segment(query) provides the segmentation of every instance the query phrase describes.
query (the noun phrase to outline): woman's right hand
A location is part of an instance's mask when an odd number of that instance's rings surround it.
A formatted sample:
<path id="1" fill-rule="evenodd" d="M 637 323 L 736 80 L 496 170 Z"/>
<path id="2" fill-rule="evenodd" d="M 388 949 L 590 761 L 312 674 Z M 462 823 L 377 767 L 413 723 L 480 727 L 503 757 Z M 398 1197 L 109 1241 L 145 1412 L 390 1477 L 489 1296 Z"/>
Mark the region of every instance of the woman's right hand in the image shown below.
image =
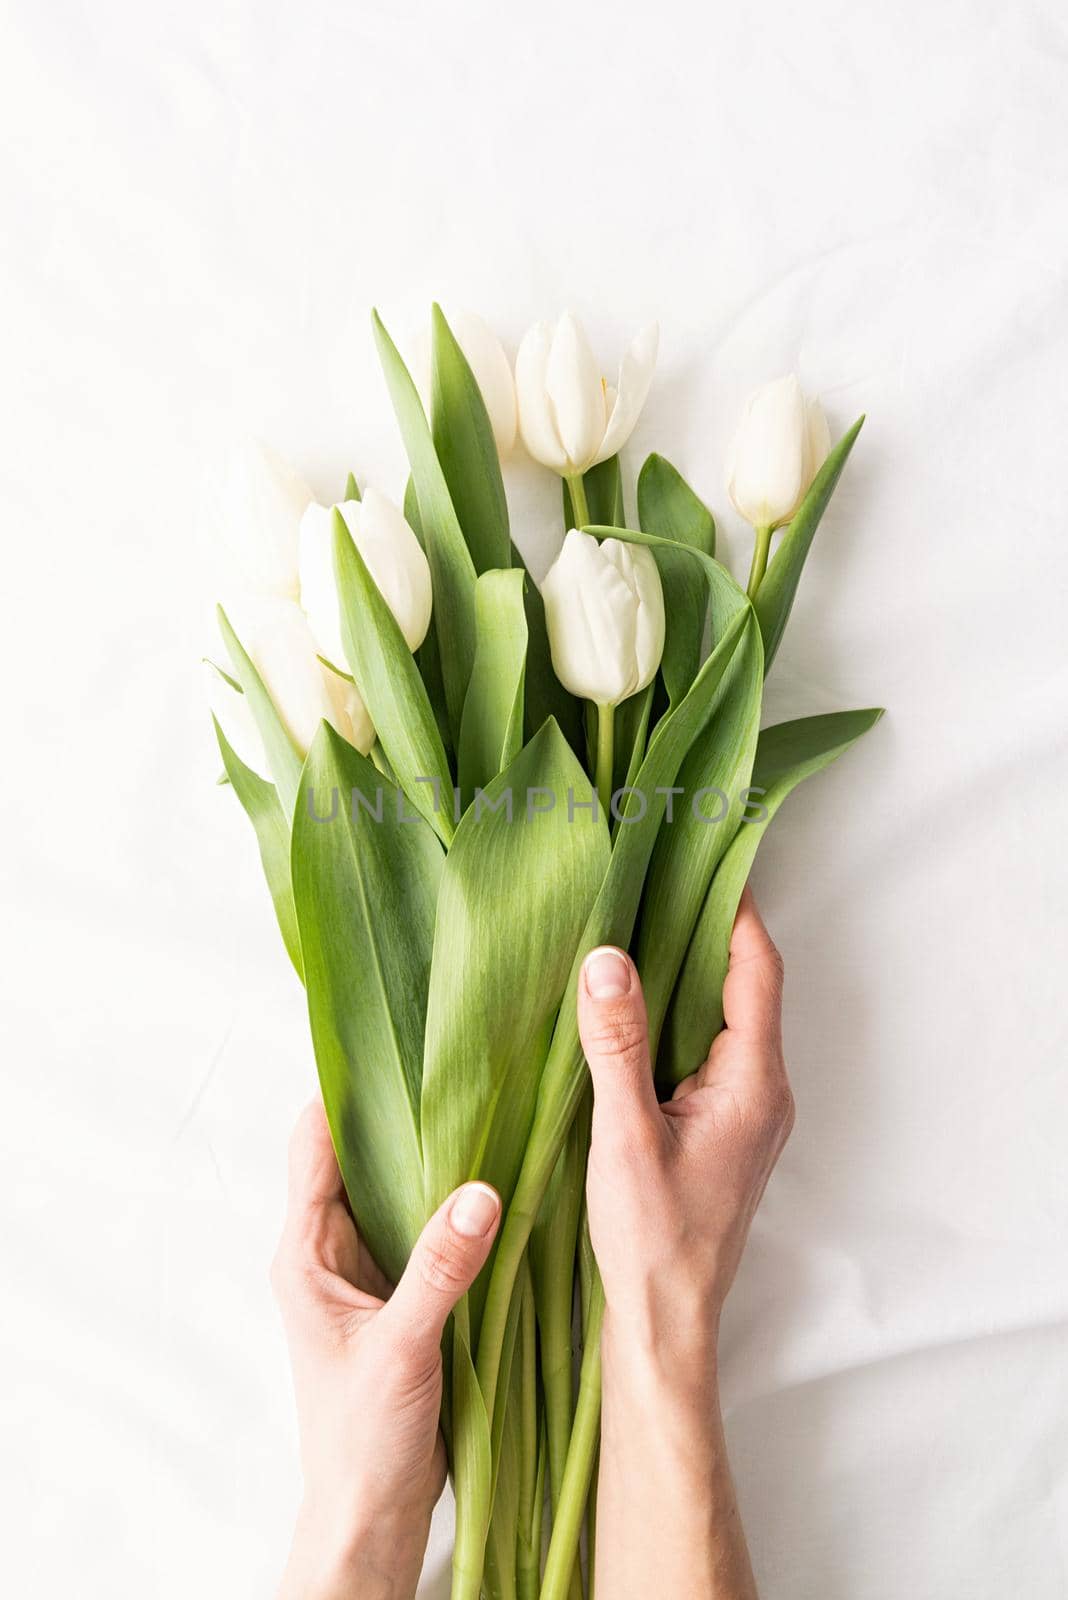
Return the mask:
<path id="1" fill-rule="evenodd" d="M 591 952 L 584 965 L 578 1004 L 579 1027 L 595 1090 L 587 1195 L 591 1237 L 605 1289 L 602 1449 L 598 1510 L 597 1579 L 601 1592 L 621 1600 L 662 1592 L 704 1600 L 731 1600 L 756 1594 L 728 1470 L 719 1411 L 716 1351 L 721 1307 L 735 1275 L 757 1204 L 793 1124 L 793 1104 L 781 1044 L 782 964 L 747 890 L 737 913 L 724 992 L 725 1026 L 698 1072 L 678 1086 L 671 1101 L 658 1105 L 653 1084 L 644 1003 L 636 968 L 624 952 L 608 947 Z"/>

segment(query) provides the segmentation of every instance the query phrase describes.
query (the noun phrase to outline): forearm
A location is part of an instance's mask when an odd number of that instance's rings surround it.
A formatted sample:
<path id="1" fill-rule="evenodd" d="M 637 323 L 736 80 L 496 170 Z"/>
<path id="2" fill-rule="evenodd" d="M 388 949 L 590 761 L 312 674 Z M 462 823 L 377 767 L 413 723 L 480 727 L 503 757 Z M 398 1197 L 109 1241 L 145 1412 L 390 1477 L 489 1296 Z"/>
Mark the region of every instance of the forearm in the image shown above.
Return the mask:
<path id="1" fill-rule="evenodd" d="M 353 1520 L 319 1511 L 305 1504 L 300 1513 L 291 1550 L 276 1600 L 412 1600 L 418 1583 L 429 1529 L 429 1519 L 421 1513 L 401 1519 L 390 1516 Z"/>
<path id="2" fill-rule="evenodd" d="M 615 1600 L 646 1600 L 653 1594 L 671 1595 L 674 1600 L 756 1600 L 756 1590 L 726 1453 L 714 1359 L 714 1338 L 708 1343 L 703 1360 L 669 1361 L 655 1345 L 618 1332 L 606 1316 L 603 1350 L 602 1443 L 597 1512 L 596 1591 Z"/>

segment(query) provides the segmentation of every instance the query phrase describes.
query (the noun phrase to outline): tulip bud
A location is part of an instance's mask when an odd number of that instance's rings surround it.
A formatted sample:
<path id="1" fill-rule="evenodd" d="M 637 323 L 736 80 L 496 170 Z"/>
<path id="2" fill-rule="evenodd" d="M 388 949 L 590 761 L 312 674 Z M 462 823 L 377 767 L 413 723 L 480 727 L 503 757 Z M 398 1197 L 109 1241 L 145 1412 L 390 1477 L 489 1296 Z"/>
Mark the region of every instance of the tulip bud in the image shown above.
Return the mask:
<path id="1" fill-rule="evenodd" d="M 448 325 L 470 368 L 485 404 L 498 452 L 503 458 L 514 449 L 517 432 L 517 412 L 515 384 L 510 363 L 502 345 L 485 321 L 474 313 L 461 311 L 448 316 Z M 428 411 L 431 386 L 432 345 L 429 330 L 424 330 L 413 349 L 412 372 Z"/>
<path id="2" fill-rule="evenodd" d="M 427 634 L 432 608 L 432 593 L 429 566 L 423 550 L 401 511 L 386 496 L 369 487 L 360 501 L 348 500 L 338 507 L 372 577 L 395 618 L 411 651 L 417 649 Z M 308 507 L 301 522 L 299 540 L 300 599 L 322 654 L 337 666 L 345 664 L 333 559 L 332 509 L 315 503 Z"/>
<path id="3" fill-rule="evenodd" d="M 583 329 L 571 314 L 564 314 L 557 323 L 539 322 L 526 333 L 517 353 L 515 377 L 521 435 L 529 454 L 564 477 L 572 478 L 616 454 L 630 436 L 647 397 L 656 361 L 658 338 L 657 324 L 648 325 L 634 340 L 622 359 L 616 388 L 611 390 L 602 377 Z"/>
<path id="4" fill-rule="evenodd" d="M 656 674 L 664 650 L 665 626 L 663 592 L 656 562 L 648 549 L 609 538 L 600 543 L 592 536 L 572 529 L 541 587 L 553 665 L 560 682 L 574 694 L 604 706 L 615 706 L 648 685 Z"/>
<path id="5" fill-rule="evenodd" d="M 765 385 L 749 398 L 731 449 L 728 468 L 728 491 L 735 508 L 755 528 L 774 528 L 792 519 L 831 446 L 826 419 L 818 401 L 806 399 L 794 374 Z"/>
<path id="6" fill-rule="evenodd" d="M 278 714 L 301 751 L 306 754 L 323 719 L 329 722 L 341 736 L 366 755 L 375 741 L 375 731 L 366 708 L 353 683 L 321 664 L 318 647 L 303 611 L 295 601 L 259 595 L 243 595 L 228 608 L 237 635 L 263 681 Z M 216 713 L 226 735 L 232 727 L 256 759 L 249 760 L 230 738 L 234 748 L 252 768 L 265 776 L 269 770 L 264 752 L 248 744 L 248 723 L 241 729 L 242 712 L 221 698 L 221 691 L 215 702 L 222 705 L 223 714 Z M 242 703 L 244 697 L 233 691 L 231 699 Z"/>

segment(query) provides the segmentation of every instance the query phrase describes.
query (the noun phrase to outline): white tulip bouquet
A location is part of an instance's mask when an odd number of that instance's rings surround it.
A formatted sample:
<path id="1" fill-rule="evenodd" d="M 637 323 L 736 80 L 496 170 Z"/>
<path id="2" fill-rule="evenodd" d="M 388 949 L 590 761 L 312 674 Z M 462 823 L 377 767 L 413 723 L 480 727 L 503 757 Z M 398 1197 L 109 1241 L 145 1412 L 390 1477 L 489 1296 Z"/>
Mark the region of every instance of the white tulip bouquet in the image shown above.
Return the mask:
<path id="1" fill-rule="evenodd" d="M 761 837 L 792 788 L 844 752 L 881 714 L 861 709 L 760 728 L 763 683 L 781 641 L 810 544 L 860 429 L 858 421 L 832 450 L 823 413 L 791 376 L 751 400 L 732 450 L 729 496 L 756 533 L 746 588 L 716 559 L 713 515 L 664 456 L 649 455 L 636 479 L 636 519 L 629 521 L 619 456 L 650 390 L 657 330 L 642 332 L 624 355 L 614 390 L 603 381 L 581 326 L 570 316 L 527 333 L 512 373 L 502 348 L 478 319 L 457 319 L 455 335 L 436 306 L 426 356 L 428 407 L 377 315 L 373 329 L 411 471 L 402 509 L 350 476 L 340 504 L 327 509 L 280 462 L 269 465 L 252 508 L 263 555 L 258 578 L 219 619 L 230 665 L 208 669 L 224 773 L 253 824 L 282 937 L 305 992 L 323 1097 L 354 1216 L 377 1264 L 396 1282 L 424 1221 L 463 1180 L 483 1178 L 501 1193 L 504 1222 L 491 1260 L 448 1328 L 442 1420 L 457 1505 L 455 1600 L 579 1600 L 589 1591 L 578 1555 L 598 1449 L 602 1292 L 583 1217 L 591 1099 L 576 1024 L 576 982 L 583 956 L 606 942 L 632 949 L 642 974 L 657 1081 L 665 1094 L 700 1065 L 722 1023 L 721 996 L 735 911 Z M 519 432 L 529 454 L 563 479 L 565 542 L 539 590 L 512 539 L 499 456 Z"/>

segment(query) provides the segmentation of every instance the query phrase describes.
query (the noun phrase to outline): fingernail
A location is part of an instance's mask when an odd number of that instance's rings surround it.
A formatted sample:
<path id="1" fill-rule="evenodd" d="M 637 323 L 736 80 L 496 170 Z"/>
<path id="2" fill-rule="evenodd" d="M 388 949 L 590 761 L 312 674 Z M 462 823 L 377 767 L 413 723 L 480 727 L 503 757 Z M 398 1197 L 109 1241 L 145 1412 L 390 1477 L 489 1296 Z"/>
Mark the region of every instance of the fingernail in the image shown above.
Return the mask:
<path id="1" fill-rule="evenodd" d="M 450 1209 L 449 1220 L 455 1232 L 466 1238 L 482 1238 L 486 1236 L 494 1224 L 498 1215 L 500 1203 L 496 1192 L 486 1184 L 470 1183 L 460 1190 Z"/>
<path id="2" fill-rule="evenodd" d="M 593 950 L 584 962 L 584 973 L 587 990 L 591 997 L 597 1000 L 620 998 L 629 992 L 631 985 L 631 963 L 619 951 L 609 947 Z"/>

